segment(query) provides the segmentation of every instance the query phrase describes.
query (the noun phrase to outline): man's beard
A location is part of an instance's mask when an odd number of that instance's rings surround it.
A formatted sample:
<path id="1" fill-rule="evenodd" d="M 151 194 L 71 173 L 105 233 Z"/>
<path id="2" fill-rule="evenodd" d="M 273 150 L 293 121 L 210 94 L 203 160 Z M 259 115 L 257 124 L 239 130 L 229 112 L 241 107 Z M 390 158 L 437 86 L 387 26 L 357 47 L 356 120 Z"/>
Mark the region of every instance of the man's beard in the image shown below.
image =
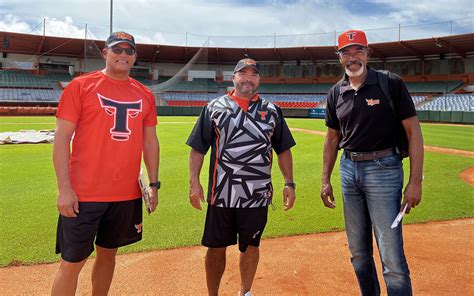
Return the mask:
<path id="1" fill-rule="evenodd" d="M 247 95 L 255 95 L 257 92 L 257 88 L 253 83 L 247 82 L 242 82 L 244 83 L 236 84 L 234 85 L 236 89 L 237 89 L 239 93 Z M 251 88 L 244 88 L 244 84 L 248 84 L 252 86 Z"/>
<path id="2" fill-rule="evenodd" d="M 362 75 L 364 71 L 366 66 L 364 62 L 358 61 L 354 61 L 346 64 L 345 69 L 345 73 L 350 77 L 358 77 Z M 359 70 L 358 70 L 354 72 L 349 70 L 349 67 L 353 64 L 357 64 L 360 66 Z"/>

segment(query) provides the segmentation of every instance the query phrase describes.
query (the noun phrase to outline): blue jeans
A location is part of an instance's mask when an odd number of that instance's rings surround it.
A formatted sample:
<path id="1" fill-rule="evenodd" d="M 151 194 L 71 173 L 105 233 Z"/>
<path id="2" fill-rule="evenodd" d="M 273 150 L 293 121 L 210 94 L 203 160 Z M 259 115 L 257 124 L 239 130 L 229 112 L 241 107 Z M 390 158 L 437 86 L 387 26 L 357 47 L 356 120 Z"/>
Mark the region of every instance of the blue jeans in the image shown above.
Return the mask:
<path id="1" fill-rule="evenodd" d="M 340 170 L 346 232 L 350 251 L 352 255 L 351 261 L 358 280 L 362 295 L 380 295 L 380 289 L 373 257 L 373 249 L 372 228 L 373 228 L 382 263 L 384 279 L 387 287 L 388 295 L 412 295 L 410 275 L 403 248 L 402 223 L 394 229 L 389 228 L 400 210 L 403 184 L 403 168 L 399 154 L 368 161 L 353 162 L 343 154 L 340 163 Z"/>

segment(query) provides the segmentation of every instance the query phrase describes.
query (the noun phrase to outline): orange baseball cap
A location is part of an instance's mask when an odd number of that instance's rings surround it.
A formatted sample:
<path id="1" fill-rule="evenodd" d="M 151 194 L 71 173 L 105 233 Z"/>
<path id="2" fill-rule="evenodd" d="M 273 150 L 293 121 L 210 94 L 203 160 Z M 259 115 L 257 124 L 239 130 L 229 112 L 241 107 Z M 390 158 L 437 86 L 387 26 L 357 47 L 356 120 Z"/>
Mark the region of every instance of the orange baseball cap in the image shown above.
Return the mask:
<path id="1" fill-rule="evenodd" d="M 360 30 L 349 30 L 340 34 L 338 38 L 338 51 L 348 46 L 354 45 L 358 45 L 366 47 L 368 47 L 368 42 L 366 36 L 364 32 Z"/>

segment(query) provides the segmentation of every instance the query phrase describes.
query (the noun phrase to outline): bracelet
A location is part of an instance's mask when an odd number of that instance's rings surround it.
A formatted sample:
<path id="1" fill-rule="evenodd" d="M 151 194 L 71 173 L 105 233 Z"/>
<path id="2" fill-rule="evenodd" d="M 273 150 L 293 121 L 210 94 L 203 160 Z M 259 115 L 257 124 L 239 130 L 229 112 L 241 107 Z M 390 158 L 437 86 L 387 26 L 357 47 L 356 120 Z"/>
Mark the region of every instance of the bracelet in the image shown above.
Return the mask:
<path id="1" fill-rule="evenodd" d="M 296 185 L 295 183 L 291 181 L 288 181 L 284 183 L 285 188 L 286 186 L 290 187 L 294 189 L 296 189 Z"/>

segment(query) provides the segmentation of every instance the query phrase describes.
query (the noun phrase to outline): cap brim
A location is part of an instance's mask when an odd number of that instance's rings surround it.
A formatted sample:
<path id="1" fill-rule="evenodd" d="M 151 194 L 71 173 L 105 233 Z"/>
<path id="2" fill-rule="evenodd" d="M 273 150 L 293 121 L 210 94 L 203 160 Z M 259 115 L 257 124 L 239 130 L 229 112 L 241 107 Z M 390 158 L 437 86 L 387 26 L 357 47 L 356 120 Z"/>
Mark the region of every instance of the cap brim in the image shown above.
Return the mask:
<path id="1" fill-rule="evenodd" d="M 119 40 L 121 41 L 116 41 L 112 42 L 106 46 L 109 47 L 114 46 L 121 43 L 126 43 L 128 44 L 135 49 L 136 49 L 136 45 L 133 43 L 129 41 L 125 40 Z"/>
<path id="2" fill-rule="evenodd" d="M 255 70 L 256 71 L 258 72 L 256 73 L 260 73 L 260 71 L 256 66 L 250 65 L 246 65 L 244 66 L 243 66 L 237 69 L 234 69 L 234 73 L 238 72 L 244 69 L 245 68 L 251 68 Z"/>
<path id="3" fill-rule="evenodd" d="M 368 45 L 363 44 L 359 43 L 350 43 L 352 44 L 348 44 L 340 48 L 338 48 L 338 52 L 339 51 L 347 47 L 352 46 L 359 46 L 366 47 L 367 49 Z"/>

